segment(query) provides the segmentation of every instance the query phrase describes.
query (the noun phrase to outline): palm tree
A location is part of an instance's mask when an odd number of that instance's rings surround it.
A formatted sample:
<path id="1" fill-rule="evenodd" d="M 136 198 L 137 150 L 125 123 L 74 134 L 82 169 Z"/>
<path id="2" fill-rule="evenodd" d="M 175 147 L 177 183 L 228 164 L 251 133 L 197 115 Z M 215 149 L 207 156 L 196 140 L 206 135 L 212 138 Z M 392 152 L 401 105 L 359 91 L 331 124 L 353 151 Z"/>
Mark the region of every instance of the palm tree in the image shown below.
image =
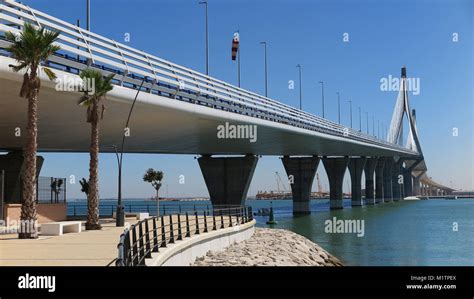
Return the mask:
<path id="1" fill-rule="evenodd" d="M 37 138 L 38 130 L 37 126 L 38 106 L 38 96 L 40 88 L 39 68 L 41 63 L 47 60 L 49 56 L 60 50 L 59 46 L 53 44 L 57 39 L 60 33 L 45 30 L 44 27 L 37 28 L 29 23 L 25 23 L 23 30 L 18 36 L 8 31 L 5 36 L 8 41 L 12 43 L 7 49 L 18 64 L 10 66 L 14 72 L 25 71 L 19 97 L 28 98 L 28 108 L 27 131 L 26 142 L 23 148 L 25 163 L 25 169 L 22 174 L 22 205 L 20 219 L 23 223 L 35 223 L 37 219 L 36 204 L 36 199 L 37 169 L 36 165 L 37 145 Z M 25 231 L 19 230 L 19 239 L 34 239 L 38 237 L 37 230 L 33 227 Z M 50 80 L 56 79 L 54 72 L 47 68 L 43 68 L 43 70 Z"/>
<path id="2" fill-rule="evenodd" d="M 107 93 L 113 89 L 111 82 L 114 75 L 114 73 L 104 78 L 99 71 L 91 69 L 85 69 L 79 74 L 84 83 L 84 86 L 93 86 L 92 90 L 84 90 L 84 94 L 79 101 L 79 104 L 87 107 L 87 122 L 91 124 L 90 159 L 89 172 L 88 191 L 87 195 L 88 201 L 88 214 L 86 224 L 86 230 L 97 230 L 101 229 L 99 222 L 99 201 L 98 178 L 98 166 L 99 144 L 99 121 L 103 118 L 104 110 L 104 101 Z"/>

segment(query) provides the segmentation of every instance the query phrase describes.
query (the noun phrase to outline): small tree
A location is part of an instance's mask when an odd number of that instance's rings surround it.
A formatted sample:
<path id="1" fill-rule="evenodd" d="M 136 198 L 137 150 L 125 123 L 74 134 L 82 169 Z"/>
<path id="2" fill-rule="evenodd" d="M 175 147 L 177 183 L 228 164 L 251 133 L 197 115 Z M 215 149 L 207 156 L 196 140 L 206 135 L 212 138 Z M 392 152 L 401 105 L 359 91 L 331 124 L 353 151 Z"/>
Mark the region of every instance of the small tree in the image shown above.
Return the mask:
<path id="1" fill-rule="evenodd" d="M 144 181 L 147 182 L 151 183 L 154 188 L 156 191 L 156 199 L 158 202 L 159 198 L 159 190 L 162 185 L 163 176 L 163 172 L 161 171 L 156 171 L 152 168 L 149 168 L 146 172 L 143 178 Z"/>

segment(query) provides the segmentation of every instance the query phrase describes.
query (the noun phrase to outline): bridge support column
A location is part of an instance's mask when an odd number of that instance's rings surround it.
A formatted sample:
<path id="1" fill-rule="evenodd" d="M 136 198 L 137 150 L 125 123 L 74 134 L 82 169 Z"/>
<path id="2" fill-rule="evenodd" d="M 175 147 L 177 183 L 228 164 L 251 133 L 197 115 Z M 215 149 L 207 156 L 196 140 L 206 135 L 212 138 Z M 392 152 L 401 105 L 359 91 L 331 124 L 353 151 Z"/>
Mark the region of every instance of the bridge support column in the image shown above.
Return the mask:
<path id="1" fill-rule="evenodd" d="M 282 160 L 287 176 L 293 178 L 291 186 L 293 198 L 293 214 L 310 214 L 310 198 L 312 185 L 320 159 L 316 156 L 310 157 L 292 157 L 284 156 Z"/>
<path id="2" fill-rule="evenodd" d="M 384 187 L 384 202 L 389 202 L 393 201 L 392 186 L 392 170 L 393 162 L 394 162 L 392 157 L 388 157 L 385 162 L 384 167 L 383 175 Z"/>
<path id="3" fill-rule="evenodd" d="M 384 201 L 384 188 L 383 190 L 384 184 L 384 168 L 386 160 L 387 159 L 382 157 L 377 160 L 375 172 L 376 180 L 376 185 L 375 198 L 376 198 L 375 202 L 378 203 L 383 203 Z"/>
<path id="4" fill-rule="evenodd" d="M 402 198 L 404 197 L 413 196 L 413 187 L 412 176 L 411 171 L 404 168 L 403 169 L 403 179 L 404 193 Z"/>
<path id="5" fill-rule="evenodd" d="M 210 197 L 213 206 L 218 206 L 243 205 L 246 199 L 248 190 L 258 161 L 258 157 L 251 155 L 247 155 L 244 157 L 223 157 L 213 158 L 208 155 L 198 158 L 198 160 Z"/>
<path id="6" fill-rule="evenodd" d="M 349 170 L 351 178 L 351 204 L 353 207 L 358 206 L 362 206 L 363 204 L 362 198 L 361 183 L 362 172 L 363 172 L 366 161 L 366 157 L 362 157 L 358 158 L 350 158 L 348 165 Z"/>
<path id="7" fill-rule="evenodd" d="M 331 158 L 323 157 L 323 164 L 325 168 L 328 177 L 330 188 L 330 209 L 343 209 L 343 182 L 344 176 L 347 166 L 349 159 L 348 157 L 340 158 Z"/>
<path id="8" fill-rule="evenodd" d="M 365 178 L 365 203 L 366 205 L 370 205 L 375 204 L 375 200 L 374 183 L 374 172 L 376 168 L 378 160 L 378 158 L 376 157 L 370 157 L 372 158 L 367 158 L 364 168 Z"/>
<path id="9" fill-rule="evenodd" d="M 414 176 L 413 179 L 413 195 L 417 196 L 420 195 L 421 195 L 420 188 L 420 181 L 419 177 Z"/>
<path id="10" fill-rule="evenodd" d="M 0 171 L 5 169 L 6 176 L 5 178 L 6 180 L 4 184 L 5 192 L 4 196 L 5 200 L 9 203 L 18 203 L 18 204 L 22 202 L 22 191 L 21 187 L 22 177 L 25 166 L 24 156 L 22 151 L 12 151 L 5 155 L 0 155 Z M 38 176 L 42 167 L 44 160 L 43 156 L 37 156 L 37 162 L 36 171 Z M 4 215 L 0 215 L 0 219 L 1 217 Z"/>
<path id="11" fill-rule="evenodd" d="M 392 166 L 392 195 L 393 201 L 397 201 L 401 200 L 402 196 L 403 184 L 402 186 L 403 175 L 401 178 L 400 175 L 402 175 L 402 165 L 403 161 L 399 158 L 398 161 L 394 162 Z"/>

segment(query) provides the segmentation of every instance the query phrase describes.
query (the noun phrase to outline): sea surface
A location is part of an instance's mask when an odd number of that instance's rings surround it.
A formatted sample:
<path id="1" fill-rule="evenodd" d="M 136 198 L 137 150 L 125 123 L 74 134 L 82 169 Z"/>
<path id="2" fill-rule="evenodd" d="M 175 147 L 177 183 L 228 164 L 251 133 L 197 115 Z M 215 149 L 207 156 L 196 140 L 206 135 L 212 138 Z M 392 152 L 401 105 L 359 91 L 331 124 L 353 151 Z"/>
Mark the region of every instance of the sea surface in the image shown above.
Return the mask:
<path id="1" fill-rule="evenodd" d="M 278 224 L 271 227 L 287 229 L 302 235 L 315 242 L 340 259 L 347 265 L 374 266 L 425 266 L 474 265 L 474 199 L 459 199 L 455 200 L 437 199 L 393 202 L 355 208 L 351 208 L 349 199 L 344 200 L 344 210 L 329 211 L 329 200 L 311 200 L 312 214 L 298 217 L 292 216 L 292 200 L 288 200 L 247 200 L 247 204 L 252 206 L 254 212 L 262 208 L 273 206 L 275 218 Z M 363 222 L 363 236 L 359 236 L 355 233 L 332 233 L 327 230 L 327 220 L 357 220 L 360 228 Z M 160 212 L 175 210 L 180 206 L 187 209 L 203 209 L 211 206 L 209 201 L 192 201 L 190 202 L 160 202 Z M 152 214 L 156 214 L 156 201 L 125 200 L 126 209 L 139 210 L 147 210 Z M 116 202 L 111 200 L 101 200 L 101 213 L 110 214 L 114 209 Z M 72 214 L 75 205 L 77 213 L 86 209 L 84 201 L 68 202 L 68 213 Z M 267 216 L 256 216 L 257 226 L 266 227 Z"/>

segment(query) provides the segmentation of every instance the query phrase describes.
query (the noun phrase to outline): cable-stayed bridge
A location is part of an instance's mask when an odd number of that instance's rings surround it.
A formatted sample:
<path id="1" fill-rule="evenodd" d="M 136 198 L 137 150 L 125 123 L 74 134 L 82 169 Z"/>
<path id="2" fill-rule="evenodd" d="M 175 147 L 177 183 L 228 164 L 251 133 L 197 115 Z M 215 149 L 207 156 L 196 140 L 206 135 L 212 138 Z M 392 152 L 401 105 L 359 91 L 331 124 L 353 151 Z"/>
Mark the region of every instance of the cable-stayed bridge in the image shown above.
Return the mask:
<path id="1" fill-rule="evenodd" d="M 61 33 L 57 42 L 61 49 L 47 60 L 47 66 L 54 69 L 59 79 L 51 83 L 41 71 L 42 86 L 40 92 L 38 150 L 44 152 L 84 152 L 89 150 L 89 128 L 85 121 L 84 109 L 78 106 L 80 80 L 78 74 L 87 67 L 99 70 L 105 75 L 114 74 L 114 89 L 108 94 L 107 109 L 101 125 L 101 152 L 114 152 L 113 146 L 121 143 L 126 119 L 133 101 L 139 91 L 129 127 L 125 151 L 131 153 L 152 153 L 197 154 L 202 156 L 198 160 L 213 204 L 239 204 L 244 201 L 259 157 L 263 155 L 280 155 L 291 182 L 295 213 L 309 213 L 309 198 L 312 184 L 318 164 L 322 159 L 330 184 L 331 209 L 342 208 L 342 186 L 345 170 L 349 168 L 352 184 L 352 205 L 357 206 L 364 204 L 361 192 L 361 176 L 365 174 L 366 204 L 402 199 L 406 196 L 444 194 L 453 190 L 429 180 L 418 136 L 414 112 L 409 109 L 405 68 L 402 69 L 401 86 L 387 138 L 381 139 L 314 115 L 133 48 L 86 30 L 14 1 L 0 0 L 0 149 L 11 152 L 0 163 L 0 169 L 9 165 L 22 165 L 20 153 L 24 139 L 16 134 L 18 128 L 26 129 L 26 102 L 18 97 L 23 75 L 14 73 L 9 66 L 15 63 L 6 49 L 10 44 L 5 38 L 5 32 L 20 33 L 25 22 Z M 408 117 L 409 133 L 406 145 L 401 144 L 404 116 Z M 11 171 L 21 173 L 21 167 Z"/>

